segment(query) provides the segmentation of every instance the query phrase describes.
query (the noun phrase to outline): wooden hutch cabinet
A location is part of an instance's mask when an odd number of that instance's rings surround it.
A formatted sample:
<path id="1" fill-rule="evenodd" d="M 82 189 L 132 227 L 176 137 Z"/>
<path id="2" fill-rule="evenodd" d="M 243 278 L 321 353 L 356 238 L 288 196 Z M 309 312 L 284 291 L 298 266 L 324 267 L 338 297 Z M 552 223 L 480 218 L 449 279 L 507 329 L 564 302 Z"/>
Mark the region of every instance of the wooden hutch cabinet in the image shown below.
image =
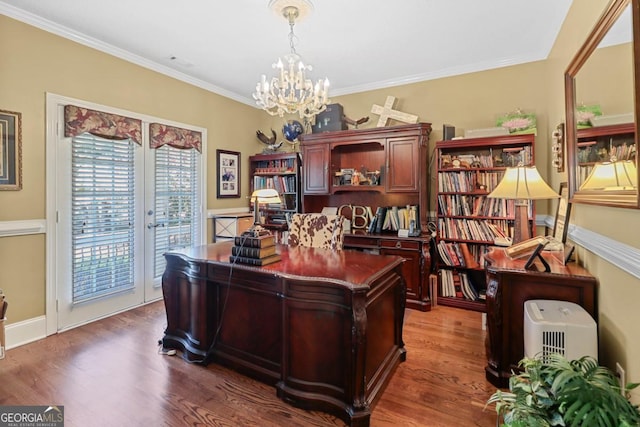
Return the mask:
<path id="1" fill-rule="evenodd" d="M 403 268 L 406 285 L 407 307 L 426 311 L 430 309 L 428 278 L 431 267 L 430 244 L 431 237 L 427 232 L 428 204 L 428 140 L 431 129 L 430 123 L 414 124 L 388 127 L 339 131 L 305 135 L 301 137 L 303 196 L 303 212 L 319 212 L 326 207 L 336 207 L 351 223 L 351 230 L 345 236 L 345 248 L 366 250 L 384 254 L 400 255 L 406 259 Z M 367 225 L 372 218 L 358 214 L 369 211 L 374 213 L 381 207 L 416 206 L 421 234 L 413 237 L 399 237 L 397 231 L 382 230 L 369 232 Z M 372 178 L 358 183 L 344 179 L 343 172 L 351 170 L 361 172 L 363 176 Z"/>

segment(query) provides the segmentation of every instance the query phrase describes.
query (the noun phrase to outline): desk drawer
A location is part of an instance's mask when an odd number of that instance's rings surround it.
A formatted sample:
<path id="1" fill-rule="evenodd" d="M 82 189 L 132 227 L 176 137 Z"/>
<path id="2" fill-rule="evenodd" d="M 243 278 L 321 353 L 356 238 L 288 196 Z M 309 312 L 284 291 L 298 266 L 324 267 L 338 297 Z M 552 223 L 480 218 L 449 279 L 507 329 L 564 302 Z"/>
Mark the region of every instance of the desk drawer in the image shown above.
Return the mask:
<path id="1" fill-rule="evenodd" d="M 344 244 L 345 248 L 378 248 L 379 239 L 374 237 L 366 237 L 344 235 Z"/>
<path id="2" fill-rule="evenodd" d="M 420 250 L 421 246 L 420 242 L 417 241 L 397 240 L 384 239 L 380 241 L 380 248 L 391 249 L 398 249 L 418 251 Z"/>

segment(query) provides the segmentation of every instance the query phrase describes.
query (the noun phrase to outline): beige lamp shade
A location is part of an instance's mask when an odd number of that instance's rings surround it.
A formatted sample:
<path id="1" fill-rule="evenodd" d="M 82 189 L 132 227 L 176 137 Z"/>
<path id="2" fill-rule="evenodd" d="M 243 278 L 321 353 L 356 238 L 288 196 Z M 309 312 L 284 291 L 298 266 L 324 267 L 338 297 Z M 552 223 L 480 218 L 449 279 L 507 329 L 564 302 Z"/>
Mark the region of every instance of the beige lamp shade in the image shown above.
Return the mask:
<path id="1" fill-rule="evenodd" d="M 529 200 L 560 198 L 559 194 L 546 184 L 535 167 L 518 166 L 513 168 L 507 168 L 501 181 L 496 187 L 487 197 L 495 198 Z"/>
<path id="2" fill-rule="evenodd" d="M 267 232 L 261 228 L 260 223 L 259 215 L 260 205 L 269 204 L 277 204 L 282 203 L 278 193 L 275 189 L 260 189 L 254 191 L 251 196 L 251 199 L 254 203 L 254 223 L 252 227 L 249 231 L 255 235 L 259 235 Z"/>
<path id="3" fill-rule="evenodd" d="M 589 175 L 580 187 L 580 190 L 619 190 L 632 189 L 637 187 L 638 183 L 637 169 L 633 160 L 622 160 L 620 161 L 597 163 Z"/>
<path id="4" fill-rule="evenodd" d="M 513 244 L 528 240 L 531 236 L 531 230 L 528 219 L 528 212 L 529 200 L 560 198 L 559 194 L 547 185 L 534 166 L 529 167 L 521 166 L 513 168 L 507 168 L 501 181 L 496 187 L 487 197 L 494 198 L 515 199 L 515 210 Z"/>

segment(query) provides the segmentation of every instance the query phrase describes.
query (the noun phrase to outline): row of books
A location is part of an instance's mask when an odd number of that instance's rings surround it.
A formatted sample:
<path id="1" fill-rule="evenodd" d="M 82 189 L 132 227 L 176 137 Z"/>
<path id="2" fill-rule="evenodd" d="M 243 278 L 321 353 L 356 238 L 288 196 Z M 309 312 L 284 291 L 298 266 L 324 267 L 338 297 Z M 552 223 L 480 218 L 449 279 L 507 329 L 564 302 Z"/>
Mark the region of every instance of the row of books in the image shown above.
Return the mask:
<path id="1" fill-rule="evenodd" d="M 468 219 L 438 218 L 438 231 L 440 238 L 451 239 L 480 241 L 490 243 L 495 242 L 513 235 L 513 224 L 507 220 L 482 220 Z"/>
<path id="2" fill-rule="evenodd" d="M 491 192 L 498 184 L 502 178 L 504 172 L 500 171 L 490 172 L 480 171 L 463 170 L 454 172 L 438 172 L 438 192 L 472 192 L 477 191 L 483 186 L 483 191 Z"/>
<path id="3" fill-rule="evenodd" d="M 261 189 L 265 188 L 276 189 L 280 193 L 296 192 L 296 175 L 279 176 L 275 176 L 271 177 L 254 175 L 253 180 L 254 184 L 253 189 Z"/>
<path id="4" fill-rule="evenodd" d="M 443 263 L 448 266 L 471 268 L 478 268 L 484 264 L 484 254 L 486 253 L 488 245 L 468 245 L 465 243 L 451 242 L 447 242 L 440 240 L 437 245 L 438 253 Z"/>
<path id="5" fill-rule="evenodd" d="M 636 148 L 635 144 L 629 144 L 625 143 L 607 148 L 597 145 L 597 141 L 590 142 L 578 143 L 578 162 L 583 163 L 591 162 L 608 161 L 614 156 L 617 160 L 624 160 L 635 159 L 636 153 Z"/>
<path id="6" fill-rule="evenodd" d="M 515 214 L 515 200 L 489 198 L 483 195 L 481 196 L 454 194 L 440 194 L 437 196 L 438 202 L 438 207 L 440 216 L 486 216 L 506 218 L 513 218 Z M 529 203 L 529 216 L 532 217 L 532 207 Z"/>
<path id="7" fill-rule="evenodd" d="M 369 233 L 380 233 L 383 231 L 396 231 L 400 229 L 408 229 L 410 232 L 419 230 L 420 226 L 419 217 L 419 207 L 416 205 L 408 205 L 404 206 L 398 206 L 378 207 L 375 214 L 369 224 L 368 229 Z M 371 216 L 371 211 L 368 207 L 368 211 Z"/>
<path id="8" fill-rule="evenodd" d="M 444 297 L 450 297 L 463 298 L 470 301 L 476 301 L 482 298 L 476 287 L 467 273 L 446 269 L 442 269 L 439 271 L 440 277 L 440 295 Z"/>
<path id="9" fill-rule="evenodd" d="M 259 161 L 255 163 L 255 168 L 254 173 L 291 173 L 295 172 L 295 159 L 290 158 L 288 159 L 264 160 Z"/>
<path id="10" fill-rule="evenodd" d="M 441 154 L 439 164 L 441 169 L 454 167 L 457 163 L 459 167 L 472 168 L 514 167 L 520 164 L 527 165 L 531 164 L 532 158 L 532 152 L 530 144 L 525 146 L 496 149 L 490 148 L 487 150 L 464 153 L 458 153 L 457 155 L 449 154 Z M 458 163 L 452 162 L 458 158 Z"/>
<path id="11" fill-rule="evenodd" d="M 524 146 L 526 147 L 521 147 L 503 148 L 500 156 L 498 161 L 493 161 L 495 166 L 515 167 L 521 165 L 530 165 L 532 161 L 531 146 Z M 494 155 L 494 160 L 497 158 Z"/>

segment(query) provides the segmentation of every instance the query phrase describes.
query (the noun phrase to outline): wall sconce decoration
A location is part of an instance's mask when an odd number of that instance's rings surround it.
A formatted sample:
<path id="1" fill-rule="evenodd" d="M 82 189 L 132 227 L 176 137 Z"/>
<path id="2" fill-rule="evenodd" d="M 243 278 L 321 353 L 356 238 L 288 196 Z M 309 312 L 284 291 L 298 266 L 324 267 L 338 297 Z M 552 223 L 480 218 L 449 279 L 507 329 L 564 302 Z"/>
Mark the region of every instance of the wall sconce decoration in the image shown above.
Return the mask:
<path id="1" fill-rule="evenodd" d="M 560 123 L 552 133 L 552 142 L 551 146 L 552 156 L 552 165 L 556 168 L 557 172 L 564 172 L 564 158 L 565 146 L 564 142 L 565 140 L 564 123 Z"/>

